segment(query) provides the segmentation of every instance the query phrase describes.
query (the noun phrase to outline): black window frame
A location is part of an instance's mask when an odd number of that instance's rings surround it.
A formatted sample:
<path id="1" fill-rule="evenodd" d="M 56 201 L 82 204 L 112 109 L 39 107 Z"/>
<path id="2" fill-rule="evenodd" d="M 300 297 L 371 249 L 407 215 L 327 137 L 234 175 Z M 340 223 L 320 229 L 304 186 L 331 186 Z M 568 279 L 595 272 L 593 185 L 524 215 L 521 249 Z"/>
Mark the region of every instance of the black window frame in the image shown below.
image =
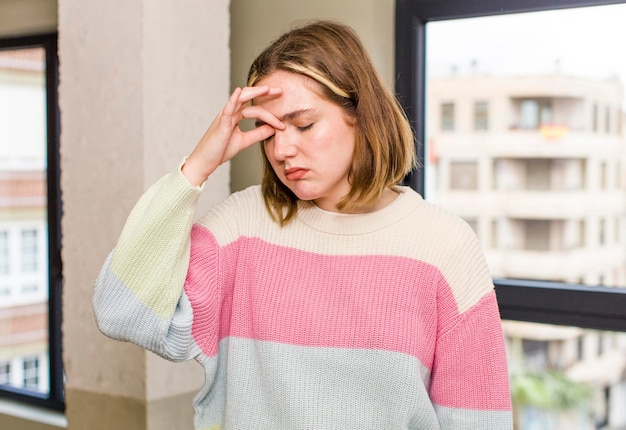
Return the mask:
<path id="1" fill-rule="evenodd" d="M 61 244 L 61 217 L 62 213 L 60 179 L 60 112 L 58 104 L 58 52 L 57 48 L 58 32 L 12 37 L 0 37 L 0 50 L 35 48 L 45 48 L 46 116 L 47 138 L 47 215 L 48 237 L 48 283 L 49 287 L 48 308 L 49 380 L 49 393 L 45 394 L 6 386 L 0 386 L 0 398 L 7 398 L 55 410 L 63 411 L 65 407 L 61 328 L 62 314 L 61 304 L 63 280 L 62 275 Z"/>
<path id="2" fill-rule="evenodd" d="M 418 159 L 424 164 L 424 146 L 419 142 L 425 142 L 425 96 L 426 24 L 432 21 L 550 10 L 625 3 L 621 0 L 411 0 L 396 0 L 395 22 L 395 90 L 415 130 Z M 626 331 L 626 289 L 518 279 L 503 279 L 495 278 L 494 282 L 501 314 L 504 319 L 553 324 L 603 330 Z M 417 191 L 423 194 L 425 177 L 423 169 L 417 169 L 408 175 L 405 182 Z"/>

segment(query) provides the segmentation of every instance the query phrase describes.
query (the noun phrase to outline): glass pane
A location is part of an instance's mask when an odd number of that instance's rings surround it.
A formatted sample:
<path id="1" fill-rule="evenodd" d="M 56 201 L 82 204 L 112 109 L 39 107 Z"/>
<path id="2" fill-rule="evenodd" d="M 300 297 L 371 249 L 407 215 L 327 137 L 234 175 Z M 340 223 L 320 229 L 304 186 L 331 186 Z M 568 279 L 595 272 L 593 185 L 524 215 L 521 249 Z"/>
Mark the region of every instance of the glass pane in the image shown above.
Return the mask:
<path id="1" fill-rule="evenodd" d="M 516 321 L 504 321 L 503 326 L 507 342 L 516 430 L 536 430 L 609 429 L 624 428 L 626 421 L 626 382 L 623 375 L 626 364 L 626 333 L 585 330 L 575 327 L 564 327 Z"/>
<path id="2" fill-rule="evenodd" d="M 450 209 L 468 221 L 480 239 L 494 278 L 517 278 L 626 288 L 626 174 L 625 90 L 626 72 L 622 43 L 626 38 L 626 4 L 433 22 L 427 24 L 425 150 L 425 198 Z M 503 324 L 507 340 L 517 430 L 547 429 L 552 430 L 626 428 L 626 333 L 603 332 L 507 320 Z"/>
<path id="3" fill-rule="evenodd" d="M 626 35 L 626 4 L 431 22 L 427 24 L 426 79 L 425 197 L 456 212 L 474 225 L 495 278 L 515 278 L 626 287 L 626 132 L 623 126 L 626 115 L 626 61 L 621 53 Z"/>
<path id="4" fill-rule="evenodd" d="M 49 393 L 48 348 L 48 242 L 46 184 L 47 154 L 46 133 L 45 52 L 43 47 L 0 51 L 0 384 L 35 392 Z"/>

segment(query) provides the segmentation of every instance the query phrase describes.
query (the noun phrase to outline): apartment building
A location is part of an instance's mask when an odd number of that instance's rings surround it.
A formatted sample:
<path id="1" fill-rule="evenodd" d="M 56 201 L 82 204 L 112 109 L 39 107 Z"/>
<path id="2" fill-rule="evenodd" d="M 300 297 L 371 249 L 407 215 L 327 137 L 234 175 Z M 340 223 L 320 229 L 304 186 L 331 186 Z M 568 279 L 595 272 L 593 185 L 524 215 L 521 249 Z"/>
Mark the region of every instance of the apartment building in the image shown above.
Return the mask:
<path id="1" fill-rule="evenodd" d="M 43 49 L 25 49 L 14 51 L 0 51 L 0 287 L 0 384 L 20 389 L 45 393 L 48 389 L 48 285 L 47 218 L 45 148 L 45 97 L 43 77 Z"/>
<path id="2" fill-rule="evenodd" d="M 483 245 L 487 260 L 494 277 L 626 287 L 626 237 L 624 232 L 626 201 L 625 167 L 626 141 L 624 130 L 624 91 L 618 80 L 597 80 L 556 74 L 544 76 L 490 76 L 475 73 L 428 79 L 427 84 L 427 116 L 425 149 L 428 175 L 425 182 L 427 198 L 461 215 L 474 229 Z M 568 380 L 590 386 L 589 413 L 583 410 L 556 411 L 541 414 L 531 408 L 518 407 L 519 428 L 623 428 L 626 424 L 626 344 L 624 334 L 593 331 L 521 322 L 504 321 L 512 372 L 562 372 Z"/>

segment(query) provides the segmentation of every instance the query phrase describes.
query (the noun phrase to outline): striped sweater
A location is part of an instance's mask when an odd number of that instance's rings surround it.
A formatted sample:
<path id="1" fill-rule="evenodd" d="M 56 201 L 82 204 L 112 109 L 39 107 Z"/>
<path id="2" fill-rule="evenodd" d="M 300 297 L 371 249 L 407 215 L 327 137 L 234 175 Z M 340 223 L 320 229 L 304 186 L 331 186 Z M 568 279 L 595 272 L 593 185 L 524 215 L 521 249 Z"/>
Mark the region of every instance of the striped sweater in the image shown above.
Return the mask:
<path id="1" fill-rule="evenodd" d="M 204 367 L 206 382 L 195 398 L 195 429 L 361 429 L 512 429 L 511 410 L 504 343 L 493 285 L 475 235 L 462 220 L 425 201 L 411 189 L 399 186 L 400 196 L 386 208 L 372 213 L 353 215 L 326 212 L 307 202 L 300 202 L 297 217 L 283 228 L 270 219 L 258 185 L 234 194 L 193 223 L 196 202 L 201 189 L 189 185 L 179 169 L 163 177 L 144 194 L 130 214 L 115 250 L 109 255 L 96 282 L 93 304 L 98 328 L 109 337 L 137 344 L 171 361 L 195 359 Z"/>

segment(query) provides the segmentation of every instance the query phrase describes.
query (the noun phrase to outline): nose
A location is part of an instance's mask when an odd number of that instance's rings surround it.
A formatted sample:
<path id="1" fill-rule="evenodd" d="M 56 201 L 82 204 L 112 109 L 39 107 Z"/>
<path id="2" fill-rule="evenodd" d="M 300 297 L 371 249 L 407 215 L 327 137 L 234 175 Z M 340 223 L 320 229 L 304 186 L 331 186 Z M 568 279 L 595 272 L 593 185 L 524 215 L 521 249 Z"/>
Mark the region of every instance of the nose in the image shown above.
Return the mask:
<path id="1" fill-rule="evenodd" d="M 283 161 L 287 158 L 292 157 L 296 154 L 297 148 L 295 142 L 293 138 L 288 131 L 281 131 L 277 130 L 274 136 L 273 141 L 274 144 L 273 151 L 274 158 L 279 161 Z"/>

